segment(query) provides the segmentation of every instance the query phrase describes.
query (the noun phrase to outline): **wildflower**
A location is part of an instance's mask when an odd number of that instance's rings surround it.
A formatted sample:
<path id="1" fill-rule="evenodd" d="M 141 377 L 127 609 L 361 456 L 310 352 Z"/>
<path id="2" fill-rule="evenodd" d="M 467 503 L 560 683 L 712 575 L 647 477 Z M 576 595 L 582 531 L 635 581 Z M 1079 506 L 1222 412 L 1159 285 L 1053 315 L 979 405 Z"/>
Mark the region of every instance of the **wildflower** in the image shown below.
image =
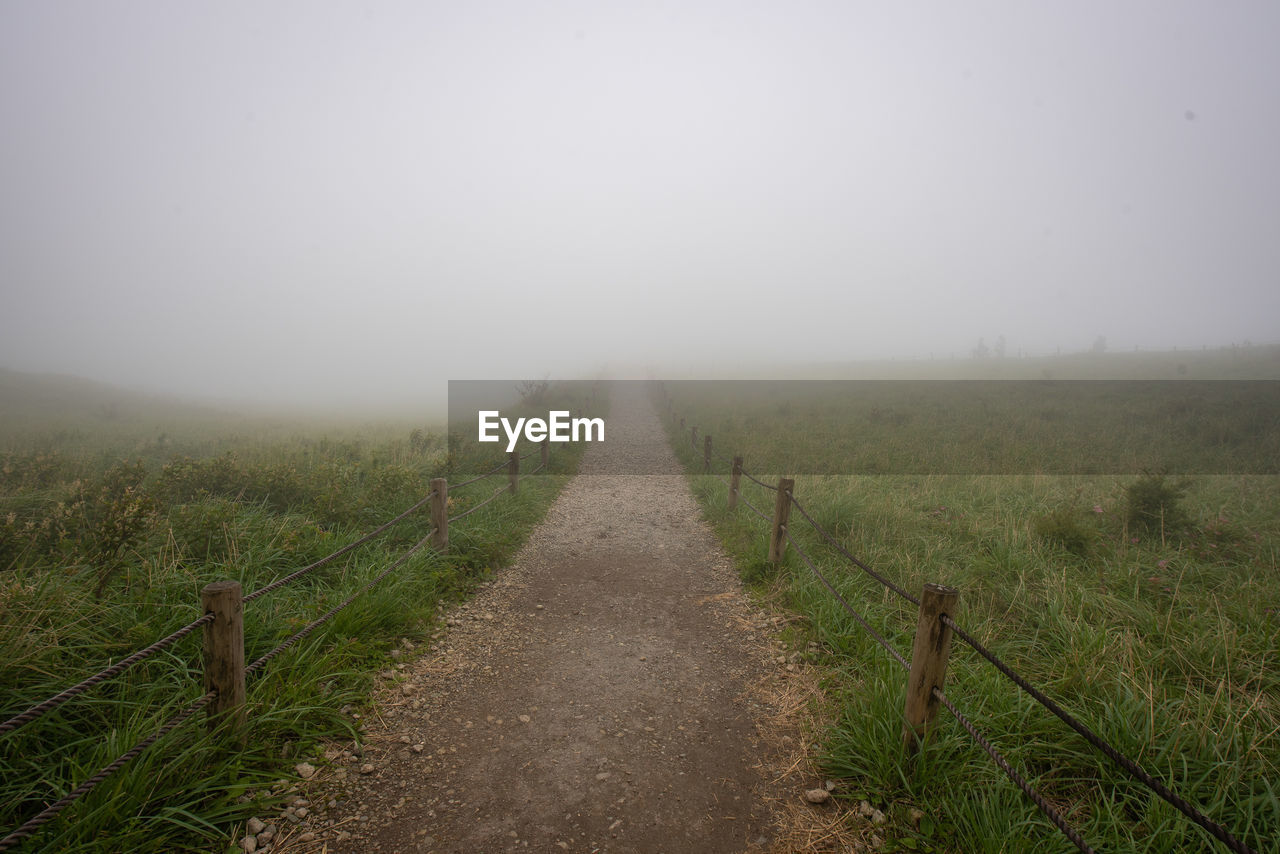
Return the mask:
<path id="1" fill-rule="evenodd" d="M 1101 514 L 1104 512 L 1101 505 L 1094 505 L 1093 510 L 1094 514 Z"/>
<path id="2" fill-rule="evenodd" d="M 1168 559 L 1163 559 L 1157 562 L 1157 566 L 1162 569 L 1166 568 L 1168 564 Z"/>

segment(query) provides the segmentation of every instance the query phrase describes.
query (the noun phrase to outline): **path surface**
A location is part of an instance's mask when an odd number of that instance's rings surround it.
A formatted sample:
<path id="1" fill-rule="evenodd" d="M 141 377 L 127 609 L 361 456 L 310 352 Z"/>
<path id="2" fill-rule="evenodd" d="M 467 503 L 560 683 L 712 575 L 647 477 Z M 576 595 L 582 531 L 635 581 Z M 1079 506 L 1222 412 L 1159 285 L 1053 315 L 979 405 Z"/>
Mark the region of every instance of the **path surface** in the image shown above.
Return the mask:
<path id="1" fill-rule="evenodd" d="M 336 755 L 337 777 L 324 797 L 338 801 L 308 822 L 329 852 L 428 852 L 550 851 L 736 852 L 774 849 L 774 807 L 781 795 L 771 769 L 779 760 L 769 698 L 772 681 L 782 678 L 760 614 L 752 611 L 731 564 L 701 519 L 656 416 L 635 383 L 622 383 L 614 395 L 606 442 L 589 447 L 580 473 L 558 498 L 515 561 L 466 605 L 450 615 L 448 632 L 419 660 L 403 663 L 369 727 L 362 755 Z M 659 475 L 625 475 L 640 462 Z"/>

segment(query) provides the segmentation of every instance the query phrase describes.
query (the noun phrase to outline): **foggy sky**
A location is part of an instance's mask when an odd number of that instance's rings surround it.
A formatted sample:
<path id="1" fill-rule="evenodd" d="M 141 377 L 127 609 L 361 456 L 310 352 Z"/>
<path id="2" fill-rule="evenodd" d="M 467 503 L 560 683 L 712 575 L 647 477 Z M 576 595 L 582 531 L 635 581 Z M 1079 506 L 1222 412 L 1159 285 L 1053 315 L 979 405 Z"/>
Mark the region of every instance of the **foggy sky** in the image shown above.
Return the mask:
<path id="1" fill-rule="evenodd" d="M 1086 349 L 1102 334 L 1114 350 L 1279 341 L 1280 308 L 1280 6 L 1272 2 L 833 3 L 19 2 L 0 7 L 0 367 L 70 373 L 157 390 L 281 401 L 378 402 L 443 388 L 444 379 L 578 374 L 612 362 L 705 365 L 784 358 L 800 361 L 967 354 L 980 338 L 1007 337 L 1009 353 Z"/>

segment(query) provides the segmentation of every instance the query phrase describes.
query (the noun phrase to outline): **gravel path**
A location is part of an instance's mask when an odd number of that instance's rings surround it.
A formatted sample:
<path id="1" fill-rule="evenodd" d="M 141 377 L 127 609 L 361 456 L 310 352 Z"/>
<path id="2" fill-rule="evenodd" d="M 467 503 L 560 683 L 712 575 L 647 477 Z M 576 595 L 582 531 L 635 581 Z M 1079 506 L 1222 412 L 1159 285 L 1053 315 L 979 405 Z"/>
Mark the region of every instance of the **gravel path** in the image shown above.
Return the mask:
<path id="1" fill-rule="evenodd" d="M 749 606 L 732 565 L 701 519 L 657 418 L 636 383 L 622 383 L 613 398 L 606 442 L 589 447 L 579 476 L 566 487 L 512 565 L 448 618 L 448 630 L 427 651 L 405 651 L 398 669 L 390 671 L 362 748 L 335 749 L 323 784 L 282 821 L 291 843 L 312 842 L 317 850 L 344 852 L 636 851 L 651 852 L 729 852 L 774 850 L 779 792 L 782 763 L 776 703 L 779 681 L 788 678 L 769 633 L 770 620 Z M 638 462 L 661 475 L 632 475 Z"/>

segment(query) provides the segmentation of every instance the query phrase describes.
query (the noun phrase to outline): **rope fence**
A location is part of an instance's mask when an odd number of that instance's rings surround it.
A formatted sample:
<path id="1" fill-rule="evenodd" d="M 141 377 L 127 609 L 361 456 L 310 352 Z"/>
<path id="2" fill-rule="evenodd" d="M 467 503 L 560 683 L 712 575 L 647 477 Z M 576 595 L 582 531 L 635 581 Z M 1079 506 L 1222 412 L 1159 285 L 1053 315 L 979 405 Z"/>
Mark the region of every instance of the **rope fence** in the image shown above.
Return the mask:
<path id="1" fill-rule="evenodd" d="M 231 721 L 230 731 L 243 742 L 245 734 L 245 678 L 261 671 L 270 661 L 315 631 L 406 563 L 413 555 L 430 546 L 437 554 L 448 551 L 448 527 L 488 505 L 504 493 L 516 493 L 520 482 L 519 461 L 540 453 L 541 463 L 531 474 L 545 470 L 549 457 L 549 443 L 542 442 L 539 448 L 522 456 L 510 451 L 503 463 L 477 476 L 450 487 L 444 478 L 432 479 L 430 492 L 404 511 L 363 536 L 324 557 L 243 596 L 239 582 L 223 581 L 206 585 L 201 592 L 204 614 L 187 625 L 73 686 L 0 723 L 0 737 L 21 728 L 174 644 L 199 629 L 204 629 L 205 693 L 109 764 L 0 839 L 0 852 L 7 851 L 29 838 L 71 804 L 78 801 L 168 733 L 190 720 L 197 712 L 208 709 L 210 728 L 223 719 Z M 342 601 L 245 667 L 242 606 L 285 586 L 386 533 L 430 504 L 432 526 L 429 533 L 401 554 L 389 566 Z M 494 476 L 505 470 L 510 478 L 486 499 L 451 517 L 447 514 L 448 493 Z"/>
<path id="2" fill-rule="evenodd" d="M 1008 778 L 1018 786 L 1045 816 L 1083 853 L 1095 850 L 1066 822 L 1059 811 L 1028 783 L 942 691 L 952 634 L 957 637 L 1110 760 L 1237 854 L 1257 853 L 1158 780 L 1055 702 L 956 623 L 950 614 L 959 592 L 939 585 L 926 585 L 921 598 L 913 595 L 851 553 L 832 533 L 819 523 L 794 496 L 794 480 L 781 477 L 776 486 L 765 482 L 744 469 L 742 456 L 728 457 L 713 450 L 711 435 L 705 435 L 699 448 L 697 426 L 687 426 L 668 397 L 665 404 L 673 429 L 688 430 L 692 452 L 702 457 L 703 473 L 725 478 L 711 471 L 713 457 L 730 465 L 728 508 L 734 510 L 740 502 L 770 525 L 769 564 L 780 564 L 786 543 L 792 546 L 807 568 L 839 604 L 894 660 L 909 671 L 903 743 L 910 754 L 927 742 L 938 707 L 946 708 Z M 792 534 L 788 521 L 793 507 L 818 535 L 850 564 L 919 610 L 914 649 L 910 662 L 849 603 L 803 549 Z M 770 517 L 741 495 L 741 478 L 778 494 L 774 515 Z"/>

